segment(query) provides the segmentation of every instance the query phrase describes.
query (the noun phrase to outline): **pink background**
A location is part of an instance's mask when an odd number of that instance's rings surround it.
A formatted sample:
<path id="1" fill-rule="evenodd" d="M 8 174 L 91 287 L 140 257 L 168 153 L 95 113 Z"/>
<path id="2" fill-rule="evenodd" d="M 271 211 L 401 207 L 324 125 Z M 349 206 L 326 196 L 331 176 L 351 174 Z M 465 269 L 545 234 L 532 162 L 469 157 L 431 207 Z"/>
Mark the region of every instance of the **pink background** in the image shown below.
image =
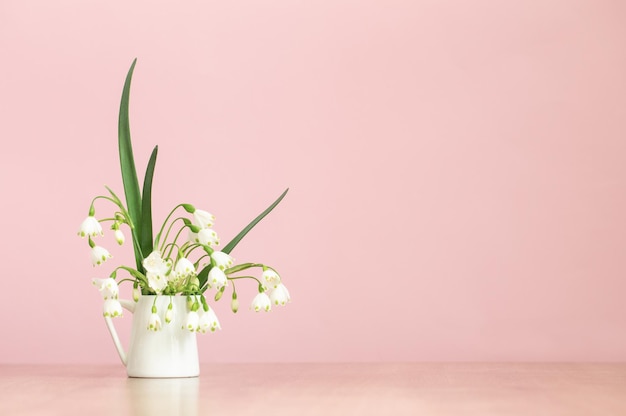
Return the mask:
<path id="1" fill-rule="evenodd" d="M 119 361 L 102 319 L 100 298 L 89 279 L 108 275 L 114 265 L 132 262 L 130 246 L 116 247 L 110 235 L 99 241 L 113 252 L 114 260 L 97 269 L 91 267 L 88 245 L 75 234 L 93 196 L 103 193 L 105 184 L 122 193 L 117 154 L 117 114 L 123 79 L 134 56 L 138 58 L 131 96 L 131 125 L 138 167 L 142 173 L 153 145 L 160 145 L 154 189 L 155 218 L 160 221 L 177 202 L 191 202 L 217 215 L 216 229 L 226 242 L 288 186 L 292 189 L 283 203 L 232 252 L 238 261 L 264 261 L 280 270 L 294 302 L 269 314 L 256 314 L 246 309 L 256 287 L 239 285 L 242 310 L 235 316 L 223 300 L 216 307 L 223 331 L 200 337 L 201 361 L 626 360 L 626 8 L 621 1 L 211 1 L 5 1 L 0 2 L 0 169 L 3 273 L 0 306 L 0 362 L 111 363 Z M 118 321 L 120 332 L 128 333 L 131 317 Z"/>

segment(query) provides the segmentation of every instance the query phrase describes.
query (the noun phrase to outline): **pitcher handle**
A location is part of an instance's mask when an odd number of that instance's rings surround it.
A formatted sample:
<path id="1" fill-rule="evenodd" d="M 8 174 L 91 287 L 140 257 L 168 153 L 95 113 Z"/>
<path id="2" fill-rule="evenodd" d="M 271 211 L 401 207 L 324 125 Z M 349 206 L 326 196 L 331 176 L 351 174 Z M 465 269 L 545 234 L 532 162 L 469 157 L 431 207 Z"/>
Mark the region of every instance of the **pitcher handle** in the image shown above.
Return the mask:
<path id="1" fill-rule="evenodd" d="M 105 316 L 105 322 L 110 333 L 121 360 L 124 366 L 128 365 L 127 364 L 127 357 L 123 347 L 120 341 L 113 323 L 111 317 Z M 133 314 L 135 307 L 135 302 L 128 300 L 120 299 L 119 301 L 123 308 L 124 308 Z"/>

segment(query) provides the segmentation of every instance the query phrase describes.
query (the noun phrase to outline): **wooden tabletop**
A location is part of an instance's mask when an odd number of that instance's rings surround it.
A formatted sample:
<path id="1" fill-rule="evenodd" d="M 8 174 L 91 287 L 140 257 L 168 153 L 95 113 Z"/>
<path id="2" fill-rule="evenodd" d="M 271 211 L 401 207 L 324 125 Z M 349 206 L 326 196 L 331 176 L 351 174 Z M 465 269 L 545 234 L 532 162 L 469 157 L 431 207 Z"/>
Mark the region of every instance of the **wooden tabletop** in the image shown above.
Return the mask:
<path id="1" fill-rule="evenodd" d="M 312 364 L 202 364 L 200 378 L 176 379 L 129 379 L 121 366 L 66 366 L 0 365 L 0 415 L 231 415 L 471 415 L 522 415 L 527 416 L 556 415 L 626 415 L 626 364 L 394 363 L 344 364 Z"/>

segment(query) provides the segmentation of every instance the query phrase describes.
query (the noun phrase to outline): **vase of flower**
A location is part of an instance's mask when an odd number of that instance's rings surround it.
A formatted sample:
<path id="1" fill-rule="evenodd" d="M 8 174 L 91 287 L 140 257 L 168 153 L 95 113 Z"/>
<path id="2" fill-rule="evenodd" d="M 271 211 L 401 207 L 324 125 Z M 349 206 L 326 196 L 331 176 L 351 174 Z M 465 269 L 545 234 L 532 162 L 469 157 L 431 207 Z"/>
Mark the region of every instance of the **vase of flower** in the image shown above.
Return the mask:
<path id="1" fill-rule="evenodd" d="M 178 296 L 157 296 L 150 295 L 141 297 L 137 302 L 120 300 L 120 304 L 126 309 L 133 314 L 130 344 L 127 352 L 121 344 L 112 320 L 110 316 L 105 316 L 105 320 L 122 362 L 126 367 L 128 377 L 154 378 L 195 377 L 199 376 L 199 366 L 196 333 L 188 329 L 190 324 L 194 329 L 200 324 L 201 318 L 208 317 L 212 312 L 203 312 L 200 318 L 197 312 L 191 310 L 197 299 Z"/>
<path id="2" fill-rule="evenodd" d="M 107 278 L 96 278 L 92 280 L 104 299 L 103 315 L 121 359 L 130 377 L 195 377 L 199 375 L 196 333 L 216 332 L 221 327 L 210 302 L 217 302 L 228 292 L 231 299 L 230 308 L 234 314 L 239 310 L 239 302 L 235 286 L 244 281 L 252 282 L 259 289 L 249 308 L 257 312 L 262 311 L 269 312 L 273 306 L 284 305 L 290 301 L 290 295 L 277 271 L 268 265 L 255 262 L 236 263 L 230 252 L 286 195 L 288 188 L 267 208 L 245 227 L 223 247 L 213 226 L 216 219 L 213 215 L 188 203 L 176 204 L 158 228 L 153 228 L 152 213 L 152 185 L 158 150 L 156 145 L 149 159 L 141 192 L 133 155 L 128 115 L 130 87 L 135 61 L 126 76 L 120 107 L 118 144 L 125 202 L 111 189 L 106 186 L 107 194 L 94 197 L 89 206 L 88 216 L 80 225 L 78 235 L 88 240 L 93 267 L 102 267 L 112 256 L 108 250 L 96 243 L 95 239 L 104 235 L 102 224 L 109 223 L 118 244 L 123 245 L 126 240 L 123 229 L 129 232 L 135 259 L 134 265 L 119 265 L 112 270 Z M 122 316 L 124 308 L 133 314 L 132 332 L 128 352 L 122 347 L 111 319 Z M 119 299 L 119 283 L 132 284 L 133 301 Z M 102 203 L 113 204 L 112 213 L 96 218 L 96 206 Z M 250 274 L 255 270 L 261 273 L 260 279 Z"/>

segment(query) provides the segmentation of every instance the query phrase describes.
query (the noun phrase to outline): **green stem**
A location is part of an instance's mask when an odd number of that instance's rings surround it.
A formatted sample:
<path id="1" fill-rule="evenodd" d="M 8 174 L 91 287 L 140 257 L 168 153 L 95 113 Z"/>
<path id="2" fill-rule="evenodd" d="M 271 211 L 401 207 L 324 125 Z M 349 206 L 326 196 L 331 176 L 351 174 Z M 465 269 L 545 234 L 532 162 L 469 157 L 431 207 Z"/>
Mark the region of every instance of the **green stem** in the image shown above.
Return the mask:
<path id="1" fill-rule="evenodd" d="M 174 220 L 173 220 L 168 228 L 160 250 L 163 251 L 170 233 L 173 227 L 178 220 L 185 220 L 185 218 L 183 217 L 179 217 Z M 160 237 L 160 233 L 159 236 L 157 239 L 157 241 Z M 158 247 L 158 244 L 156 244 L 154 245 Z"/>
<path id="2" fill-rule="evenodd" d="M 194 243 L 187 246 L 188 251 L 183 250 L 183 253 L 184 257 L 189 257 L 189 254 L 196 249 L 200 247 L 204 247 L 202 244 Z"/>
<path id="3" fill-rule="evenodd" d="M 163 252 L 165 252 L 169 247 L 170 249 L 168 255 L 164 256 L 163 259 L 169 259 L 173 250 L 174 247 L 178 248 L 179 252 L 180 250 L 180 248 L 174 242 L 168 244 L 163 247 Z"/>
<path id="4" fill-rule="evenodd" d="M 186 204 L 179 204 L 174 207 L 168 215 L 163 223 L 163 224 L 159 232 L 156 237 L 154 246 L 158 246 L 158 243 L 159 245 L 161 235 L 166 225 L 170 218 L 177 209 L 181 207 Z"/>
<path id="5" fill-rule="evenodd" d="M 119 200 L 114 199 L 110 197 L 100 195 L 93 198 L 90 205 L 90 211 L 94 210 L 93 209 L 93 206 L 96 200 L 99 199 L 104 199 L 114 203 L 116 205 L 122 209 L 124 209 Z"/>
<path id="6" fill-rule="evenodd" d="M 178 232 L 175 237 L 173 241 L 172 245 L 175 245 L 176 242 L 183 230 L 187 228 L 187 227 L 185 224 Z M 172 246 L 168 255 L 168 257 L 170 256 L 173 249 L 173 246 Z"/>
<path id="7" fill-rule="evenodd" d="M 236 265 L 232 267 L 225 270 L 225 274 L 230 274 L 245 270 L 249 268 L 256 267 L 261 267 L 265 266 L 263 264 L 255 263 L 243 263 L 245 264 Z"/>
<path id="8" fill-rule="evenodd" d="M 195 266 L 196 270 L 201 260 L 206 257 L 211 257 L 207 254 L 204 255 L 199 258 L 198 259 L 194 264 L 194 268 Z"/>
<path id="9" fill-rule="evenodd" d="M 264 286 L 262 282 L 257 278 L 253 276 L 244 276 L 228 277 L 227 275 L 227 279 L 232 281 L 240 279 L 252 279 L 256 280 L 259 284 L 260 285 Z M 233 283 L 234 285 L 234 282 Z"/>
<path id="10" fill-rule="evenodd" d="M 126 266 L 118 266 L 118 267 L 114 269 L 114 272 L 120 269 L 127 271 L 131 276 L 142 281 L 146 286 L 148 286 L 148 282 L 147 278 L 143 274 L 136 270 Z"/>

